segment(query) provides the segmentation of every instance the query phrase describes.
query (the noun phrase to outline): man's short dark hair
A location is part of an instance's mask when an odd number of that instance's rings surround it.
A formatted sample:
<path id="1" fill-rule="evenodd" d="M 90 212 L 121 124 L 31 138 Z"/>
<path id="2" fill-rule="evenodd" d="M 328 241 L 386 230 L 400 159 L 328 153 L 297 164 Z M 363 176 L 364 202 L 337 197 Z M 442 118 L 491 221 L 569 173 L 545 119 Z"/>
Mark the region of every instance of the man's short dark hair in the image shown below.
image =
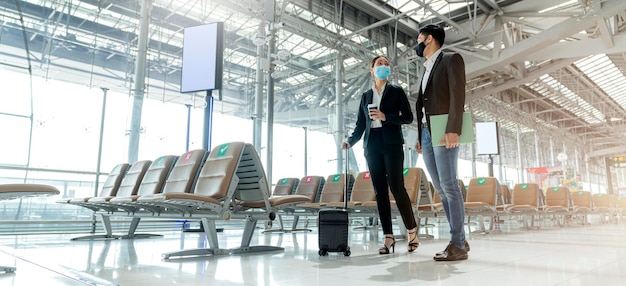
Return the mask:
<path id="1" fill-rule="evenodd" d="M 430 35 L 437 41 L 440 46 L 443 46 L 445 39 L 445 32 L 443 28 L 439 26 L 430 24 L 420 29 L 419 34 L 424 34 L 425 37 L 429 35 Z"/>

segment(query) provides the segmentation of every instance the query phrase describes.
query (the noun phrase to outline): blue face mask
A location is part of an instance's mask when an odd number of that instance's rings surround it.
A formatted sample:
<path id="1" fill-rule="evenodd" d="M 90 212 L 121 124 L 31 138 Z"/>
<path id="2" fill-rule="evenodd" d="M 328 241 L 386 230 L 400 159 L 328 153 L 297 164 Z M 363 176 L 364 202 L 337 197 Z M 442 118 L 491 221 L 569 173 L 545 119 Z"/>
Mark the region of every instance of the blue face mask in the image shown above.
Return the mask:
<path id="1" fill-rule="evenodd" d="M 390 67 L 388 66 L 382 65 L 374 68 L 374 73 L 375 77 L 381 80 L 386 80 L 389 76 L 391 72 Z"/>

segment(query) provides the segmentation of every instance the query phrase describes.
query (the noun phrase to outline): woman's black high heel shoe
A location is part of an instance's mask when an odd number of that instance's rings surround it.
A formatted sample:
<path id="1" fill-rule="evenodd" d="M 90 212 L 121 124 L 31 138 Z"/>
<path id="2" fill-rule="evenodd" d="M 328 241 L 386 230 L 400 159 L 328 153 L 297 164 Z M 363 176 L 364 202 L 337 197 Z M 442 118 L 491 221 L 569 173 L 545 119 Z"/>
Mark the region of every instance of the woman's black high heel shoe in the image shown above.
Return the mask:
<path id="1" fill-rule="evenodd" d="M 384 244 L 379 250 L 379 254 L 389 254 L 391 248 L 391 253 L 395 252 L 395 245 L 396 241 L 393 235 L 385 235 Z M 387 242 L 390 242 L 390 244 L 387 244 Z"/>
<path id="2" fill-rule="evenodd" d="M 419 243 L 417 235 L 417 227 L 413 229 L 409 231 L 408 230 L 408 235 L 409 241 L 407 249 L 408 249 L 408 252 L 412 252 L 416 250 L 419 246 Z"/>

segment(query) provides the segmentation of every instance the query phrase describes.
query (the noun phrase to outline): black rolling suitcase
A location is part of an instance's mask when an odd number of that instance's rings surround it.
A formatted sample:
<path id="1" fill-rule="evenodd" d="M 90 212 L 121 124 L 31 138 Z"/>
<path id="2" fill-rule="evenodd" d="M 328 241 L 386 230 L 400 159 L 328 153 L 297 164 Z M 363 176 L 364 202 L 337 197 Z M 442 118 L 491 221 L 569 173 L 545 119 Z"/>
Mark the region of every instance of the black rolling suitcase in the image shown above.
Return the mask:
<path id="1" fill-rule="evenodd" d="M 318 231 L 319 249 L 318 254 L 321 256 L 326 256 L 330 252 L 343 252 L 344 256 L 350 256 L 351 253 L 348 244 L 348 231 L 349 219 L 347 207 L 348 181 L 348 173 L 349 169 L 348 156 L 348 150 L 346 150 L 346 169 L 344 183 L 344 205 L 343 209 L 323 209 L 318 212 Z"/>

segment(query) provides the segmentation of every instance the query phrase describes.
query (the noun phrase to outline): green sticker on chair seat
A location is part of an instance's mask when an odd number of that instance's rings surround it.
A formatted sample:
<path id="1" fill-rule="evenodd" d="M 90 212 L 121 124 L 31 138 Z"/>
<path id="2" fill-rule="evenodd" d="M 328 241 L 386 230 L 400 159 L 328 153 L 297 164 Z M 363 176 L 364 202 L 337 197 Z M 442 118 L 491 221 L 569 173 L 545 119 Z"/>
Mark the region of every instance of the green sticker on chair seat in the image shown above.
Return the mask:
<path id="1" fill-rule="evenodd" d="M 335 174 L 333 177 L 332 181 L 335 182 L 339 182 L 341 177 L 341 174 Z"/>
<path id="2" fill-rule="evenodd" d="M 230 145 L 230 143 L 226 143 L 226 144 L 221 145 L 218 151 L 218 152 L 217 156 L 220 157 L 220 156 L 224 156 L 228 150 L 228 149 Z"/>
<path id="3" fill-rule="evenodd" d="M 283 185 L 287 183 L 288 181 L 288 179 L 287 178 L 283 178 L 280 183 L 281 184 Z"/>
<path id="4" fill-rule="evenodd" d="M 528 190 L 528 185 L 526 184 L 522 184 L 521 187 L 522 190 Z"/>
<path id="5" fill-rule="evenodd" d="M 583 191 L 578 191 L 578 193 L 577 191 L 578 195 L 583 195 Z"/>
<path id="6" fill-rule="evenodd" d="M 408 176 L 409 172 L 409 168 L 404 168 L 403 172 L 403 176 Z"/>
<path id="7" fill-rule="evenodd" d="M 486 178 L 478 178 L 477 180 L 477 184 L 480 185 L 485 185 L 486 183 Z"/>
<path id="8" fill-rule="evenodd" d="M 554 187 L 553 190 L 553 192 L 559 192 L 559 187 Z"/>

